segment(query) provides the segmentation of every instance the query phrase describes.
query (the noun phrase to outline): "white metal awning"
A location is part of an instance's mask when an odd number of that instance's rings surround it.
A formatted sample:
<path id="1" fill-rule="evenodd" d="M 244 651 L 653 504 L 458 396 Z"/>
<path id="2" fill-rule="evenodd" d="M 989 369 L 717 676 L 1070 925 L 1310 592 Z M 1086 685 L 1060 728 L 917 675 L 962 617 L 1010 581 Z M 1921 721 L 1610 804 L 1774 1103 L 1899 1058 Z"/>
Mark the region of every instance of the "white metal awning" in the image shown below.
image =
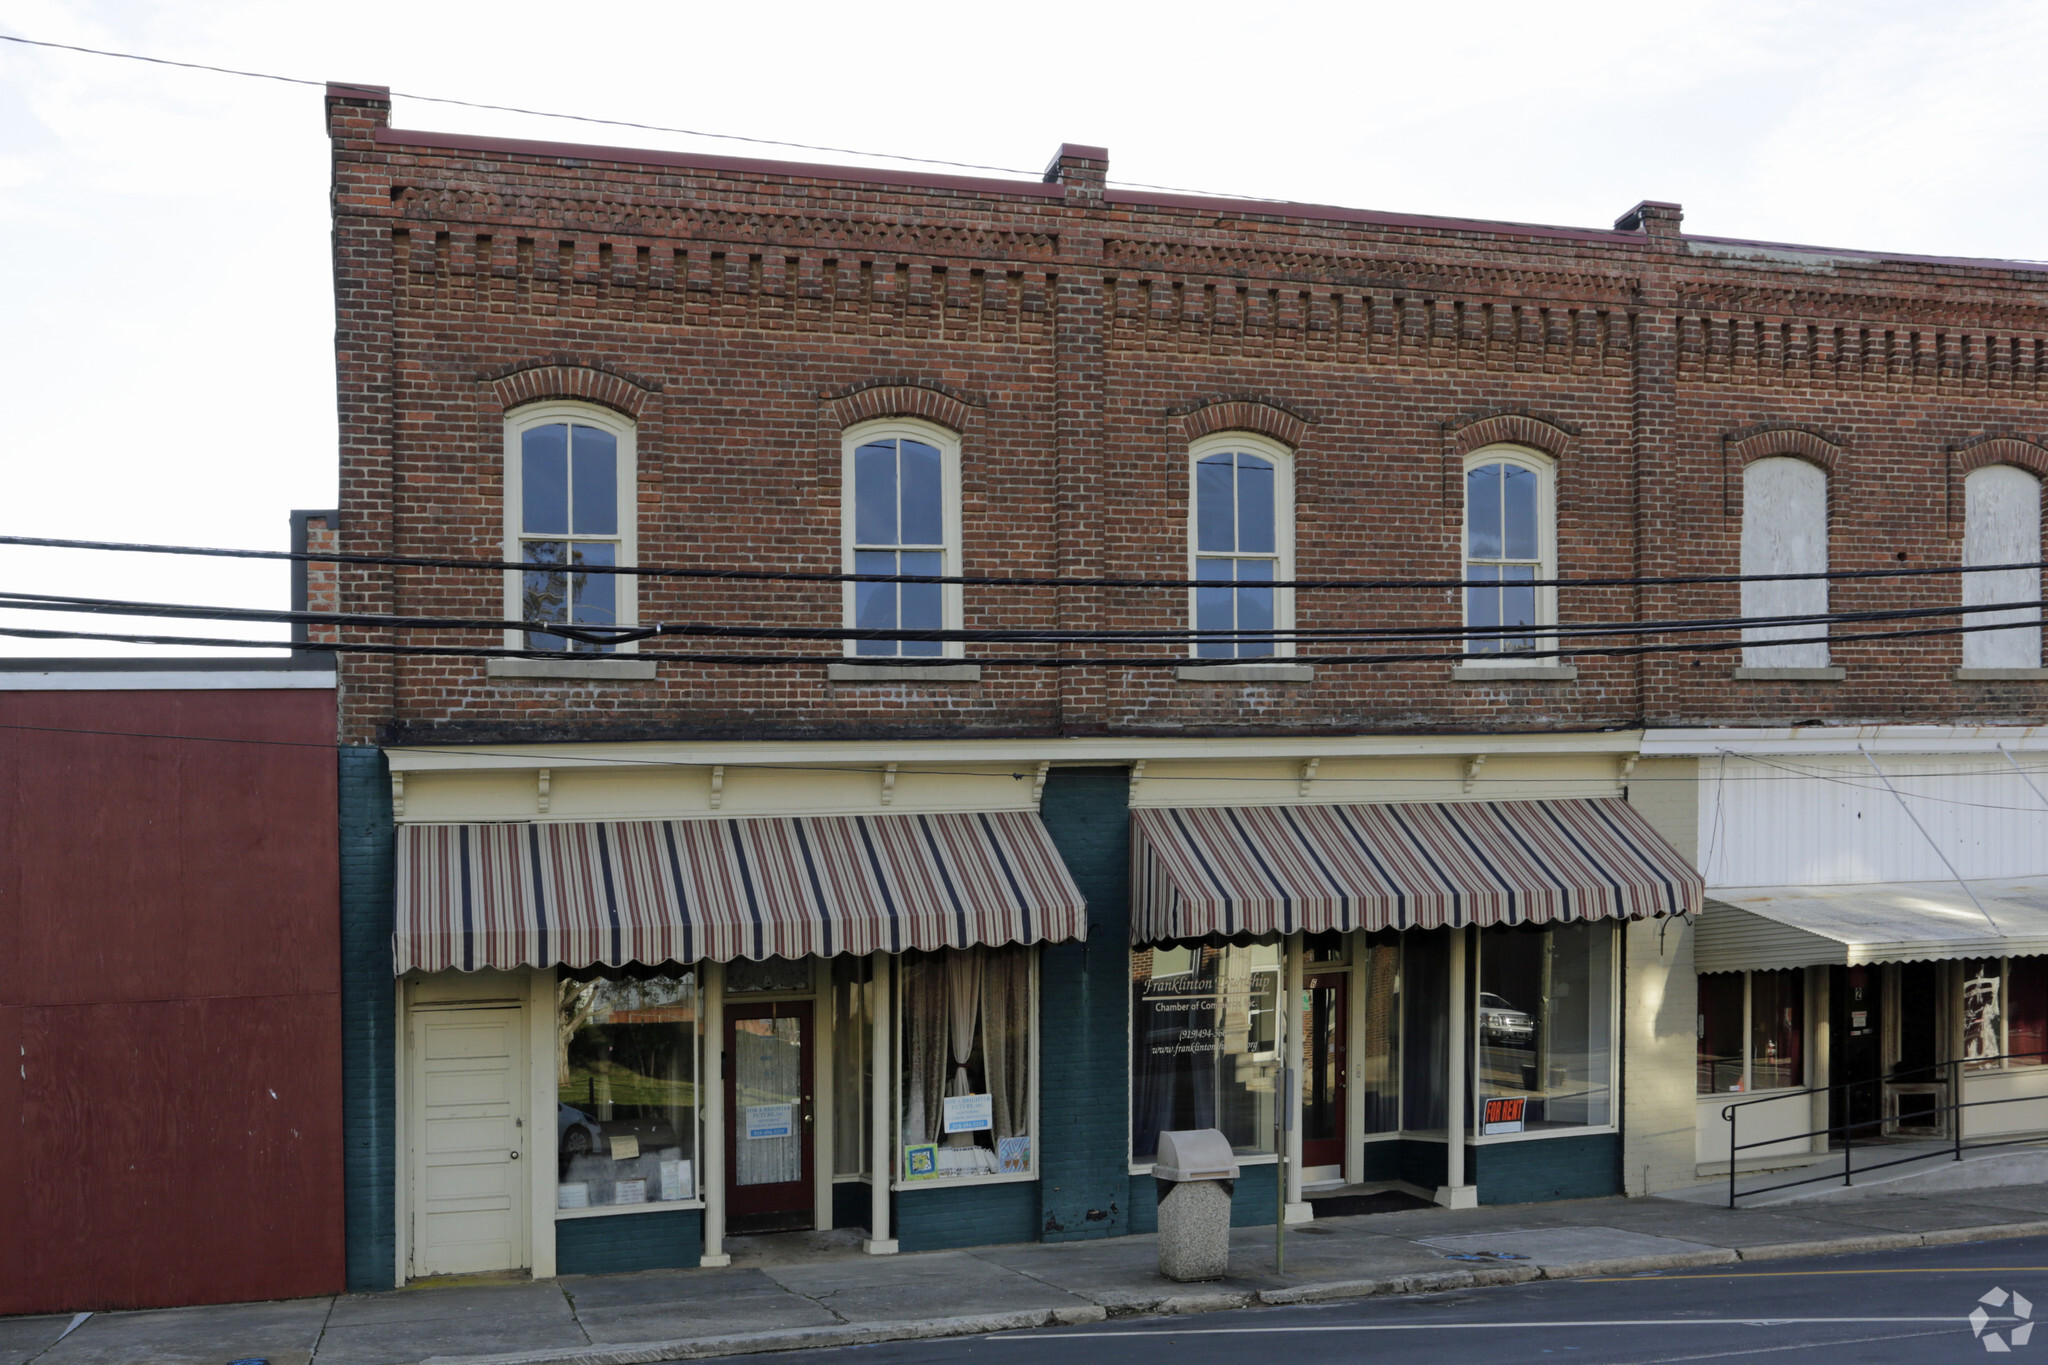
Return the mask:
<path id="1" fill-rule="evenodd" d="M 1695 968 L 1703 972 L 2048 954 L 2048 876 L 1970 881 L 1968 889 L 1956 881 L 1709 889 L 1695 937 Z"/>

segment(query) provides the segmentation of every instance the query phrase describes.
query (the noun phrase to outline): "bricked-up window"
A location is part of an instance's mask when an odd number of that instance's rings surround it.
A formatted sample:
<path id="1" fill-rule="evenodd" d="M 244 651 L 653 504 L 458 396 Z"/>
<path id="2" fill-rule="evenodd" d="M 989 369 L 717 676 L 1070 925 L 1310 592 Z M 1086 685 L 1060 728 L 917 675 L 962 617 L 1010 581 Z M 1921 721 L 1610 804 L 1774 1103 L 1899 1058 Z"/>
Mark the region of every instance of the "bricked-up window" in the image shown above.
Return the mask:
<path id="1" fill-rule="evenodd" d="M 960 573 L 957 487 L 958 447 L 948 432 L 919 423 L 870 423 L 846 433 L 846 570 L 863 574 L 943 576 Z M 960 594 L 957 585 L 864 582 L 847 585 L 846 612 L 850 628 L 886 631 L 934 631 L 958 629 Z M 858 657 L 933 658 L 962 653 L 957 641 L 883 638 L 850 640 L 847 653 Z"/>
<path id="2" fill-rule="evenodd" d="M 1464 577 L 1473 584 L 1464 591 L 1466 628 L 1486 632 L 1468 637 L 1466 649 L 1473 654 L 1526 654 L 1555 646 L 1540 636 L 1504 633 L 1503 628 L 1544 626 L 1554 622 L 1554 590 L 1536 586 L 1538 581 L 1553 577 L 1550 461 L 1519 450 L 1491 449 L 1467 458 L 1465 472 Z"/>
<path id="3" fill-rule="evenodd" d="M 632 563 L 633 427 L 615 415 L 580 405 L 550 404 L 520 410 L 507 422 L 507 556 L 536 567 L 514 575 L 509 610 L 522 620 L 603 626 L 632 622 L 633 584 L 629 576 L 567 572 L 576 565 L 615 566 Z M 582 653 L 611 652 L 611 645 L 578 641 L 543 631 L 529 631 L 521 643 L 527 648 Z"/>
<path id="4" fill-rule="evenodd" d="M 1198 443 L 1191 449 L 1191 503 L 1193 578 L 1204 582 L 1269 583 L 1292 578 L 1292 464 L 1283 448 L 1243 433 L 1223 433 Z M 1192 589 L 1193 628 L 1206 634 L 1197 640 L 1192 654 L 1202 658 L 1254 658 L 1293 654 L 1293 643 L 1264 632 L 1291 628 L 1291 592 L 1273 587 L 1241 586 Z"/>
<path id="5" fill-rule="evenodd" d="M 1819 573 L 1828 568 L 1828 488 L 1826 471 L 1799 458 L 1773 457 L 1751 462 L 1744 470 L 1740 566 L 1744 575 Z M 1825 622 L 1792 622 L 1744 627 L 1743 665 L 1757 668 L 1825 668 L 1830 660 Z M 1744 618 L 1815 617 L 1828 612 L 1828 583 L 1824 578 L 1742 583 L 1741 604 Z M 1769 643 L 1784 640 L 1803 640 L 1796 644 Z"/>
<path id="6" fill-rule="evenodd" d="M 1963 565 L 2037 563 L 2041 558 L 2041 481 L 2032 473 L 2012 466 L 1994 465 L 1972 471 L 1965 479 L 1966 513 Z M 1962 666 L 1970 668 L 2038 668 L 2041 663 L 2040 607 L 2033 605 L 2008 610 L 1972 612 L 1963 624 L 1974 626 L 2014 624 L 2016 629 L 1967 633 L 1962 636 Z M 2042 581 L 2038 567 L 1963 575 L 1961 596 L 1964 606 L 1984 606 L 2016 602 L 2039 603 Z"/>

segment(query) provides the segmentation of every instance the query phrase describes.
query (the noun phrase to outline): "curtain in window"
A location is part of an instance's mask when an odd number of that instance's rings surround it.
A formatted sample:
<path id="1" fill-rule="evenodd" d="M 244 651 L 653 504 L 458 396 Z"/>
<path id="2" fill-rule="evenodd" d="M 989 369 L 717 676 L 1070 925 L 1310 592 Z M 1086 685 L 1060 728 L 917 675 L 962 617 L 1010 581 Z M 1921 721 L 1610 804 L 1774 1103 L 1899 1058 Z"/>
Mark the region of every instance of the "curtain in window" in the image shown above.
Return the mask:
<path id="1" fill-rule="evenodd" d="M 907 957 L 903 963 L 902 1012 L 906 1054 L 903 1142 L 909 1144 L 937 1141 L 942 1124 L 947 1062 L 951 1051 L 947 1015 L 947 980 L 944 959 L 937 955 Z"/>
<path id="2" fill-rule="evenodd" d="M 1740 568 L 1744 575 L 1815 573 L 1828 569 L 1827 473 L 1800 458 L 1774 457 L 1755 461 L 1745 468 Z M 1828 663 L 1827 626 L 1822 622 L 1744 627 L 1743 665 L 1751 667 L 1825 667 Z M 1828 611 L 1828 584 L 1825 578 L 1742 583 L 1741 604 L 1744 618 L 1823 615 Z M 1800 644 L 1772 644 L 1782 640 L 1811 640 Z"/>
<path id="3" fill-rule="evenodd" d="M 2011 466 L 1990 466 L 1970 472 L 1965 481 L 1966 517 L 1963 565 L 2035 563 L 2041 559 L 2040 511 L 2042 482 L 2031 473 Z M 1971 613 L 1962 624 L 1973 626 L 2013 623 L 2024 628 L 1967 633 L 1962 636 L 1962 666 L 1974 668 L 2035 668 L 2041 665 L 2040 608 L 2034 605 L 2004 611 Z M 2033 568 L 1961 575 L 1962 605 L 1979 606 L 2016 602 L 2039 603 L 2041 596 L 2040 570 Z"/>
<path id="4" fill-rule="evenodd" d="M 1029 1119 L 1029 1008 L 1030 958 L 1028 949 L 1013 948 L 986 952 L 981 987 L 981 1020 L 984 1062 L 988 1089 L 991 1094 L 996 1138 L 1001 1139 L 1025 1135 Z"/>
<path id="5" fill-rule="evenodd" d="M 969 1069 L 973 1056 L 982 985 L 982 953 L 979 947 L 949 950 L 945 953 L 945 974 L 948 1000 L 947 1013 L 951 1060 L 954 1070 L 946 1091 L 948 1096 L 962 1096 L 975 1093 Z M 975 1145 L 973 1133 L 947 1134 L 947 1144 L 956 1147 Z"/>

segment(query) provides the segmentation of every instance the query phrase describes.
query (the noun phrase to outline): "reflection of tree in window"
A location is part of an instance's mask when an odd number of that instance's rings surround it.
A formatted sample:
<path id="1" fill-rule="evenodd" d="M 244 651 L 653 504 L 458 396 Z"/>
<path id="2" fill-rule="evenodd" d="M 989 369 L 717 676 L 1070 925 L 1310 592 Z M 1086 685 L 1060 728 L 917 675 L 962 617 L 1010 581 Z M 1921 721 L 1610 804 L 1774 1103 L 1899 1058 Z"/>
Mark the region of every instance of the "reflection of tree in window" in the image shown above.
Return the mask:
<path id="1" fill-rule="evenodd" d="M 1475 466 L 1466 474 L 1466 578 L 1485 585 L 1466 588 L 1467 626 L 1477 630 L 1537 625 L 1537 589 L 1532 585 L 1541 575 L 1539 509 L 1540 475 L 1522 464 L 1500 461 Z M 1536 637 L 1497 634 L 1472 637 L 1468 649 L 1479 654 L 1535 651 Z"/>
<path id="2" fill-rule="evenodd" d="M 521 613 L 524 620 L 595 625 L 617 625 L 617 576 L 609 574 L 577 574 L 564 571 L 577 566 L 616 566 L 619 546 L 617 438 L 608 430 L 576 423 L 553 423 L 527 428 L 521 435 L 521 562 L 548 567 L 527 570 L 522 576 Z M 529 648 L 601 653 L 612 646 L 575 642 L 553 634 L 529 632 Z"/>
<path id="3" fill-rule="evenodd" d="M 946 575 L 942 459 L 937 447 L 908 437 L 865 443 L 854 451 L 854 571 L 861 575 Z M 862 583 L 854 584 L 854 625 L 862 629 L 917 631 L 944 629 L 943 586 L 930 583 Z M 939 640 L 862 639 L 855 644 L 857 654 L 880 656 L 939 656 L 944 650 Z"/>
<path id="4" fill-rule="evenodd" d="M 1273 460 L 1245 452 L 1223 452 L 1202 457 L 1195 465 L 1196 577 L 1198 581 L 1275 582 L 1279 574 L 1276 495 L 1277 472 Z M 1275 588 L 1254 586 L 1194 589 L 1197 630 L 1252 633 L 1199 640 L 1195 652 L 1202 657 L 1260 657 L 1276 653 L 1275 637 L 1264 633 L 1277 626 Z"/>
<path id="5" fill-rule="evenodd" d="M 678 1184 L 693 1184 L 696 1141 L 696 986 L 692 970 L 624 968 L 565 973 L 557 985 L 556 1034 L 559 1179 L 578 1186 L 590 1207 L 612 1203 L 620 1182 L 644 1181 L 643 1199 L 618 1202 L 657 1202 L 666 1197 L 688 1197 L 695 1192 L 673 1193 Z M 676 1162 L 690 1163 L 688 1174 L 670 1165 Z"/>

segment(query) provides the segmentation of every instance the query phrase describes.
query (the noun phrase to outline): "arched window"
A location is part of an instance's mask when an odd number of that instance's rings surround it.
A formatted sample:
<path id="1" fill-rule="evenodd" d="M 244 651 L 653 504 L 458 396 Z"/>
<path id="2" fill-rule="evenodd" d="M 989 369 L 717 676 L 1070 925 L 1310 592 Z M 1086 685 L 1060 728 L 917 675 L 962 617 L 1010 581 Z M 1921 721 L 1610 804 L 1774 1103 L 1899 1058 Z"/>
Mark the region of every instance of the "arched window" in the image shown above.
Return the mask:
<path id="1" fill-rule="evenodd" d="M 1292 578 L 1292 463 L 1285 449 L 1270 441 L 1238 432 L 1213 435 L 1191 446 L 1190 540 L 1193 577 L 1200 582 L 1271 583 Z M 1195 630 L 1222 634 L 1197 640 L 1193 652 L 1198 658 L 1254 658 L 1293 654 L 1293 643 L 1263 632 L 1292 629 L 1291 591 L 1261 586 L 1193 588 L 1190 614 Z"/>
<path id="2" fill-rule="evenodd" d="M 1465 590 L 1466 629 L 1481 632 L 1467 637 L 1467 651 L 1476 654 L 1522 654 L 1556 647 L 1545 637 L 1513 634 L 1511 628 L 1546 626 L 1555 622 L 1555 590 L 1536 586 L 1537 581 L 1554 578 L 1553 465 L 1547 458 L 1523 450 L 1497 447 L 1473 453 L 1465 462 L 1464 576 L 1472 585 Z"/>
<path id="3" fill-rule="evenodd" d="M 843 543 L 845 571 L 854 573 L 947 576 L 961 573 L 958 484 L 959 450 L 957 439 L 943 428 L 905 420 L 883 420 L 847 429 L 843 447 Z M 846 586 L 845 611 L 848 628 L 892 631 L 959 630 L 962 600 L 958 585 L 911 583 L 857 583 Z M 849 640 L 846 654 L 857 657 L 904 658 L 959 657 L 960 642 L 908 639 Z"/>
<path id="4" fill-rule="evenodd" d="M 522 620 L 593 625 L 629 624 L 636 620 L 634 580 L 630 575 L 567 573 L 578 565 L 615 566 L 634 564 L 634 427 L 630 421 L 610 411 L 583 404 L 547 403 L 520 408 L 506 422 L 506 558 L 537 567 L 508 574 L 508 612 Z M 538 630 L 525 635 L 524 647 L 580 653 L 610 652 L 614 646 L 579 642 Z"/>
<path id="5" fill-rule="evenodd" d="M 1966 514 L 1963 565 L 2034 563 L 2041 559 L 2041 481 L 2032 473 L 2009 465 L 1991 465 L 1970 472 L 1965 479 Z M 2004 611 L 1971 613 L 1962 620 L 1967 627 L 2012 623 L 2016 629 L 1968 632 L 1962 635 L 1962 663 L 1965 668 L 2035 669 L 2041 667 L 2041 609 L 2035 604 Z M 2018 602 L 2039 603 L 2042 578 L 2037 568 L 1962 575 L 1961 599 L 1965 606 Z"/>
<path id="6" fill-rule="evenodd" d="M 1817 573 L 1828 569 L 1828 491 L 1826 471 L 1802 459 L 1771 457 L 1754 461 L 1744 468 L 1740 571 L 1745 575 Z M 1829 664 L 1828 629 L 1824 621 L 1743 627 L 1743 665 L 1752 668 L 1826 668 Z M 1740 601 L 1744 617 L 1824 616 L 1828 610 L 1828 579 L 1743 582 Z M 1812 640 L 1797 644 L 1773 644 L 1783 640 Z"/>

